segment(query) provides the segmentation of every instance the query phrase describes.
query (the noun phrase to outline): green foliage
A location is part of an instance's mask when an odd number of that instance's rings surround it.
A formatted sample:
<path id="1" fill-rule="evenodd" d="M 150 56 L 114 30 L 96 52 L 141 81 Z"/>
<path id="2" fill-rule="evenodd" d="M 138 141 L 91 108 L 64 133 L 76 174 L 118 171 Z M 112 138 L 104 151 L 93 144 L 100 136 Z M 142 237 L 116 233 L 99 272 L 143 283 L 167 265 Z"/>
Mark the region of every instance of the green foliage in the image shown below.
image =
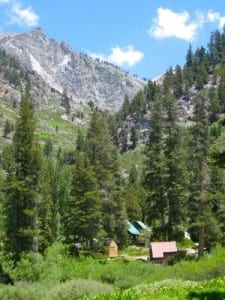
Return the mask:
<path id="1" fill-rule="evenodd" d="M 199 245 L 199 255 L 202 255 L 204 250 L 205 244 L 205 226 L 209 225 L 209 221 L 212 216 L 211 206 L 206 196 L 206 191 L 208 187 L 208 168 L 207 164 L 209 144 L 209 139 L 208 118 L 206 110 L 207 97 L 205 93 L 201 92 L 195 99 L 195 106 L 193 119 L 194 123 L 193 127 L 191 129 L 193 139 L 190 146 L 190 161 L 191 167 L 190 171 L 191 175 L 190 182 L 190 189 L 191 193 L 190 198 L 188 202 L 189 210 L 189 214 L 191 222 L 191 226 L 194 231 L 197 230 L 198 241 Z"/>
<path id="2" fill-rule="evenodd" d="M 171 93 L 170 89 L 173 79 L 173 73 L 170 69 L 164 77 L 163 94 L 157 94 L 153 105 L 153 109 L 151 121 L 151 126 L 149 138 L 149 142 L 146 147 L 146 160 L 144 176 L 144 185 L 148 194 L 145 207 L 146 217 L 153 230 L 153 238 L 168 240 L 179 240 L 182 236 L 184 231 L 185 217 L 185 211 L 183 208 L 185 203 L 186 195 L 185 165 L 183 158 L 185 154 L 181 147 L 182 146 L 181 129 L 178 123 L 179 117 L 175 98 Z"/>
<path id="3" fill-rule="evenodd" d="M 128 246 L 128 247 L 124 249 L 124 250 L 120 252 L 130 256 L 142 256 L 147 255 L 148 257 L 149 253 L 149 248 L 140 247 L 134 246 Z"/>
<path id="4" fill-rule="evenodd" d="M 192 240 L 187 238 L 185 238 L 181 239 L 178 243 L 178 247 L 179 249 L 190 248 L 194 246 L 195 244 Z"/>
<path id="5" fill-rule="evenodd" d="M 97 182 L 98 189 L 100 193 L 102 207 L 101 208 L 103 229 L 107 236 L 116 239 L 121 245 L 126 244 L 127 239 L 126 220 L 126 209 L 121 196 L 121 177 L 120 175 L 116 148 L 111 142 L 107 119 L 94 112 L 87 132 L 86 141 L 86 149 L 90 164 L 93 169 Z"/>
<path id="6" fill-rule="evenodd" d="M 22 69 L 17 60 L 11 56 L 8 56 L 5 51 L 6 50 L 1 49 L 0 52 L 0 71 L 3 75 L 13 86 L 17 88 L 20 87 L 22 80 L 23 82 L 26 78 L 26 75 L 24 71 Z M 30 72 L 27 72 L 27 76 L 29 73 Z"/>
<path id="7" fill-rule="evenodd" d="M 87 279 L 77 279 L 75 280 L 70 280 L 65 282 L 65 283 L 58 285 L 53 289 L 52 289 L 47 293 L 46 297 L 49 297 L 46 299 L 54 299 L 67 300 L 72 299 L 70 300 L 83 299 L 81 298 L 86 297 L 90 298 L 96 295 L 104 294 L 107 293 L 112 292 L 113 288 L 111 286 L 93 280 Z"/>
<path id="8" fill-rule="evenodd" d="M 4 206 L 6 218 L 5 220 L 6 236 L 6 248 L 14 254 L 17 260 L 23 251 L 38 251 L 39 244 L 38 237 L 39 233 L 38 218 L 38 203 L 40 203 L 40 195 L 38 191 L 41 167 L 41 159 L 39 149 L 34 137 L 35 125 L 33 102 L 27 87 L 22 100 L 16 127 L 15 133 L 13 138 L 12 151 L 11 169 L 7 176 L 6 199 Z"/>
<path id="9" fill-rule="evenodd" d="M 146 147 L 146 160 L 144 176 L 144 185 L 148 193 L 146 201 L 146 216 L 148 221 L 154 228 L 156 236 L 166 239 L 166 232 L 165 230 L 166 222 L 167 202 L 165 188 L 166 190 L 165 179 L 166 174 L 165 170 L 166 166 L 165 161 L 164 143 L 163 136 L 163 116 L 162 97 L 157 93 L 154 104 L 154 108 L 152 116 L 152 121 L 148 144 Z"/>
<path id="10" fill-rule="evenodd" d="M 52 202 L 50 209 L 50 228 L 52 237 L 51 242 L 58 240 L 62 237 L 65 227 L 65 212 L 69 198 L 70 193 L 71 189 L 71 170 L 65 165 L 63 165 L 59 162 L 52 159 L 47 161 L 47 174 L 49 181 L 49 192 Z"/>
<path id="11" fill-rule="evenodd" d="M 17 263 L 16 267 L 11 266 L 11 273 L 9 265 L 7 269 L 15 281 L 15 286 L 1 286 L 0 291 L 0 295 L 1 299 L 82 299 L 83 295 L 87 299 L 116 299 L 131 299 L 128 297 L 137 297 L 132 299 L 184 299 L 192 292 L 197 292 L 208 293 L 208 295 L 214 291 L 219 291 L 224 292 L 225 254 L 224 248 L 220 247 L 215 248 L 212 253 L 205 255 L 201 260 L 181 261 L 172 266 L 159 265 L 137 261 L 115 260 L 116 261 L 96 260 L 89 258 L 74 259 L 68 253 L 68 247 L 60 243 L 56 243 L 48 248 L 44 256 L 34 253 L 24 254 L 21 260 Z M 116 288 L 120 289 L 115 292 L 112 291 Z M 101 293 L 106 295 L 99 296 Z"/>
<path id="12" fill-rule="evenodd" d="M 118 291 L 112 294 L 109 294 L 98 296 L 93 299 L 97 300 L 137 300 L 141 299 L 139 294 L 133 291 L 126 291 L 124 292 Z"/>
<path id="13" fill-rule="evenodd" d="M 12 272 L 12 276 L 15 281 L 30 281 L 32 282 L 39 281 L 44 271 L 45 264 L 44 263 L 44 259 L 42 255 L 38 253 L 27 253 L 22 255 L 20 260 L 17 264 L 16 268 Z"/>
<path id="14" fill-rule="evenodd" d="M 99 192 L 97 188 L 97 181 L 92 167 L 87 157 L 85 154 L 77 152 L 76 161 L 72 176 L 72 187 L 71 196 L 67 205 L 66 227 L 67 227 L 65 234 L 69 242 L 82 241 L 90 241 L 91 245 L 95 236 L 96 238 L 101 229 L 101 224 L 102 220 L 101 215 L 101 207 L 100 196 Z"/>
<path id="15" fill-rule="evenodd" d="M 74 280 L 69 280 L 65 282 L 54 285 L 50 285 L 43 287 L 43 285 L 37 284 L 31 286 L 25 283 L 22 283 L 12 287 L 0 286 L 0 298 L 3 300 L 37 300 L 41 299 L 56 300 L 70 300 L 87 299 L 92 298 L 96 295 L 99 295 L 109 293 L 113 291 L 113 288 L 109 285 L 94 281 L 95 280 L 81 279 Z"/>
<path id="16" fill-rule="evenodd" d="M 44 295 L 32 288 L 23 287 L 19 286 L 9 287 L 10 286 L 4 287 L 6 286 L 0 288 L 0 298 L 3 300 L 35 300 L 40 299 L 40 293 L 42 297 Z"/>

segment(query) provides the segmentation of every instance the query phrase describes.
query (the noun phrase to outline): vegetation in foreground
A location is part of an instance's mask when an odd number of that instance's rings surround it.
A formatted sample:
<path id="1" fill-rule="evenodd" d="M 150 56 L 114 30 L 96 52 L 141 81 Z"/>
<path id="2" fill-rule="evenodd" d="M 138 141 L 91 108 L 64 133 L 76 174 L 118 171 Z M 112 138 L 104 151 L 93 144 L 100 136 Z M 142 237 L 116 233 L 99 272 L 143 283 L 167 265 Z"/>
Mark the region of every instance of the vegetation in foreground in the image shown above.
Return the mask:
<path id="1" fill-rule="evenodd" d="M 1 285 L 0 290 L 0 299 L 16 299 L 40 299 L 46 300 L 57 299 L 95 299 L 99 300 L 108 299 L 113 300 L 160 299 L 204 299 L 202 295 L 206 295 L 211 300 L 224 299 L 225 291 L 225 249 L 219 246 L 199 260 L 195 258 L 187 260 L 183 260 L 173 265 L 159 265 L 148 262 L 134 261 L 128 261 L 121 259 L 108 261 L 106 257 L 102 256 L 97 259 L 90 257 L 84 257 L 81 252 L 80 258 L 75 258 L 70 255 L 67 247 L 61 243 L 56 243 L 47 249 L 44 255 L 33 253 L 24 254 L 15 268 L 11 260 L 5 257 L 1 257 L 4 272 L 9 274 L 15 285 Z"/>

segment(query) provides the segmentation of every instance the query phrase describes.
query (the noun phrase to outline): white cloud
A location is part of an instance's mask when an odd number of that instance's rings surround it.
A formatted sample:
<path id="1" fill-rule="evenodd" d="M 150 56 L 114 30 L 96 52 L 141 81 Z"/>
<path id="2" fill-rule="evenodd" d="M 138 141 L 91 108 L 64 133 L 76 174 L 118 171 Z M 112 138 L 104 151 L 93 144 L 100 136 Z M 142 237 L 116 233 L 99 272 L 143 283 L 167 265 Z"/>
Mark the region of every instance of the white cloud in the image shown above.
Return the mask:
<path id="1" fill-rule="evenodd" d="M 111 51 L 110 55 L 106 56 L 107 55 L 93 53 L 93 54 L 90 55 L 94 58 L 98 58 L 101 60 L 105 60 L 110 62 L 119 66 L 127 66 L 131 67 L 133 66 L 143 59 L 144 55 L 144 53 L 138 50 L 135 50 L 133 46 L 131 45 L 126 46 L 128 47 L 123 48 L 116 46 L 112 48 L 111 47 Z"/>
<path id="2" fill-rule="evenodd" d="M 202 25 L 202 15 L 198 22 L 193 22 L 195 21 L 190 22 L 190 17 L 189 12 L 185 11 L 181 13 L 176 13 L 169 9 L 165 9 L 161 7 L 157 10 L 158 15 L 154 21 L 154 25 L 149 29 L 149 34 L 157 38 L 171 38 L 173 37 L 186 40 L 186 41 L 190 41 L 194 39 L 197 33 L 197 29 Z"/>
<path id="3" fill-rule="evenodd" d="M 35 26 L 38 24 L 38 18 L 39 18 L 35 13 L 30 6 L 25 8 L 22 7 L 21 3 L 17 2 L 13 2 L 11 9 L 10 16 L 10 23 L 13 24 L 28 26 L 28 27 Z"/>
<path id="4" fill-rule="evenodd" d="M 162 39 L 175 37 L 176 38 L 185 40 L 190 42 L 197 36 L 198 30 L 202 28 L 205 23 L 213 22 L 217 23 L 218 28 L 222 29 L 225 24 L 225 15 L 221 16 L 219 12 L 217 12 L 210 10 L 208 12 L 204 12 L 196 11 L 195 13 L 195 17 L 191 18 L 190 14 L 186 11 L 180 12 L 182 13 L 177 13 L 169 9 L 160 7 L 157 11 L 157 16 L 154 20 L 154 24 L 149 30 L 149 34 L 156 38 Z"/>
<path id="5" fill-rule="evenodd" d="M 29 6 L 24 8 L 20 0 L 0 0 L 0 5 L 7 5 L 7 8 L 5 12 L 7 13 L 7 17 L 9 18 L 8 23 L 8 24 L 13 24 L 21 26 L 31 27 L 32 26 L 36 26 L 38 23 L 39 16 L 33 11 L 32 7 Z"/>
<path id="6" fill-rule="evenodd" d="M 210 22 L 214 22 L 218 20 L 220 16 L 220 14 L 218 12 L 208 11 L 207 16 L 208 21 Z"/>
<path id="7" fill-rule="evenodd" d="M 122 49 L 118 46 L 115 47 L 111 49 L 111 53 L 109 57 L 109 60 L 114 63 L 120 66 L 126 65 L 131 66 L 133 66 L 141 60 L 144 56 L 144 55 L 141 51 L 135 50 L 133 46 L 130 45 Z"/>
<path id="8" fill-rule="evenodd" d="M 207 14 L 207 21 L 210 22 L 217 22 L 218 24 L 218 26 L 221 30 L 225 24 L 225 16 L 221 16 L 219 12 L 214 12 L 216 11 L 209 10 Z"/>

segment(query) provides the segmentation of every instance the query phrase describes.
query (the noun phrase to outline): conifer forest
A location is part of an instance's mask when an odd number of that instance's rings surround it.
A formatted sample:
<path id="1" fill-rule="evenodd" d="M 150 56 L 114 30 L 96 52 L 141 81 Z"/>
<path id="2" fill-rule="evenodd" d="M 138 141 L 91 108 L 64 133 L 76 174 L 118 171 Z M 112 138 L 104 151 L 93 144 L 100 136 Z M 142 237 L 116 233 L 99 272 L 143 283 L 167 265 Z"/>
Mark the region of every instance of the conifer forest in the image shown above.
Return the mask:
<path id="1" fill-rule="evenodd" d="M 207 48 L 201 47 L 194 50 L 189 45 L 184 66 L 169 67 L 162 76 L 160 82 L 150 81 L 131 99 L 125 97 L 121 107 L 116 113 L 90 104 L 85 114 L 80 112 L 78 117 L 86 123 L 68 128 L 72 132 L 68 144 L 61 139 L 60 126 L 55 122 L 54 140 L 50 134 L 46 139 L 40 136 L 39 109 L 31 92 L 30 72 L 23 71 L 15 59 L 0 50 L 0 74 L 10 84 L 21 89 L 21 102 L 7 104 L 10 110 L 16 114 L 15 122 L 1 112 L 0 183 L 0 299 L 110 299 L 114 300 L 157 299 L 225 299 L 225 31 L 217 30 L 210 35 Z M 181 251 L 165 264 L 154 264 L 149 257 L 149 242 L 164 242 L 175 241 L 180 250 L 192 247 L 196 249 L 195 255 L 187 256 Z M 148 228 L 138 238 L 130 235 L 128 221 L 133 224 L 141 220 Z M 109 240 L 115 240 L 119 250 L 118 258 L 109 261 L 107 254 Z M 59 103 L 66 115 L 71 115 L 70 98 L 64 90 Z M 134 258 L 146 256 L 145 262 Z M 71 121 L 63 121 L 70 126 Z"/>

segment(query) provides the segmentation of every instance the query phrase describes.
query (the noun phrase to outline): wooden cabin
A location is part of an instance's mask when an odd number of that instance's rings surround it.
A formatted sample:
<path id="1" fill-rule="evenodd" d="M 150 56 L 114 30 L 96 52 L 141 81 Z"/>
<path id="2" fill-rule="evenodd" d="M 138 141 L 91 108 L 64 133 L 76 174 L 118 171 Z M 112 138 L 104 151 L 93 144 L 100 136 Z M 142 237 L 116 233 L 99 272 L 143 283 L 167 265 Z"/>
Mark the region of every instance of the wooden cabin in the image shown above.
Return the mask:
<path id="1" fill-rule="evenodd" d="M 150 243 L 150 260 L 157 263 L 162 263 L 166 262 L 174 255 L 178 252 L 177 246 L 175 241 L 171 241 L 169 242 L 154 242 Z"/>

